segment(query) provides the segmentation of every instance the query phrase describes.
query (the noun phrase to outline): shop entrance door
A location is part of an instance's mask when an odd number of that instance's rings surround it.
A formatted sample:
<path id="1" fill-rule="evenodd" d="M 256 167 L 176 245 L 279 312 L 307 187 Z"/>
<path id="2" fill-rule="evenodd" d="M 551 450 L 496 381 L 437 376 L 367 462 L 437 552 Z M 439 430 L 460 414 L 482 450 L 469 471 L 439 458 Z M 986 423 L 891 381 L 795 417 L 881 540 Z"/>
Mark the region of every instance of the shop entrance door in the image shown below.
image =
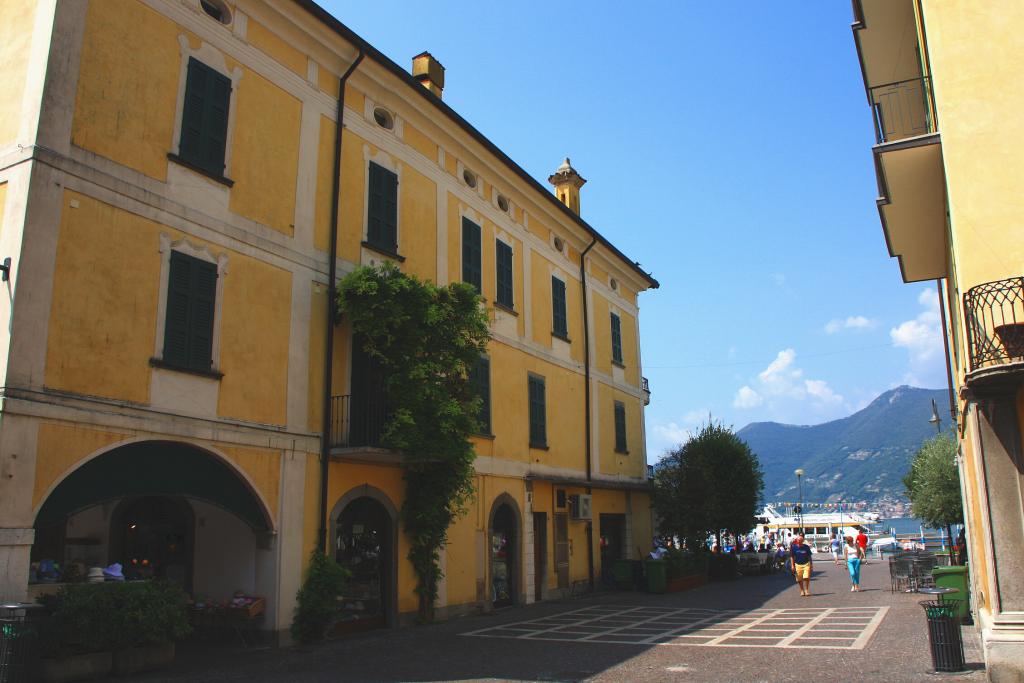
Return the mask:
<path id="1" fill-rule="evenodd" d="M 554 513 L 554 558 L 558 589 L 567 590 L 569 586 L 569 550 L 568 527 L 568 513 Z"/>
<path id="2" fill-rule="evenodd" d="M 533 517 L 534 549 L 534 600 L 539 601 L 543 600 L 543 591 L 546 581 L 547 553 L 546 512 L 534 512 Z"/>
<path id="3" fill-rule="evenodd" d="M 516 526 L 516 514 L 508 504 L 502 504 L 495 513 L 491 533 L 491 572 L 492 602 L 495 607 L 513 605 L 516 600 L 517 581 Z"/>
<path id="4" fill-rule="evenodd" d="M 612 574 L 612 566 L 615 561 L 624 558 L 625 514 L 601 514 L 599 518 L 601 573 L 602 581 L 609 585 L 613 583 Z"/>
<path id="5" fill-rule="evenodd" d="M 193 568 L 192 551 L 194 532 L 193 512 L 186 501 L 157 496 L 147 496 L 126 502 L 118 508 L 112 518 L 110 561 L 121 563 L 124 576 L 129 580 L 160 578 L 176 583 L 186 591 L 192 591 Z"/>
<path id="6" fill-rule="evenodd" d="M 390 571 L 392 564 L 392 522 L 386 509 L 377 501 L 368 497 L 354 499 L 343 510 L 336 525 L 335 554 L 337 562 L 352 573 L 345 585 L 345 593 L 342 599 L 342 620 L 334 631 L 340 633 L 385 627 L 387 623 L 388 593 L 391 578 Z"/>

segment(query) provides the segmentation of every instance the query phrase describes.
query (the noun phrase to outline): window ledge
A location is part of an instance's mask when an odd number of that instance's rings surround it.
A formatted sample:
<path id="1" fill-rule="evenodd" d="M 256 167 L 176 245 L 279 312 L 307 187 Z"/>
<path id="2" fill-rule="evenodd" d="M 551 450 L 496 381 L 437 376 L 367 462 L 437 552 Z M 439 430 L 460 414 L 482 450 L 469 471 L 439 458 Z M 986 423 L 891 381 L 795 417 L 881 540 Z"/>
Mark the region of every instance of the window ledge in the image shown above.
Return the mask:
<path id="1" fill-rule="evenodd" d="M 491 441 L 495 440 L 495 435 L 492 433 L 476 433 L 471 435 L 471 438 L 477 438 Z"/>
<path id="2" fill-rule="evenodd" d="M 549 451 L 549 446 L 546 444 L 529 443 L 529 449 Z"/>
<path id="3" fill-rule="evenodd" d="M 189 368 L 167 362 L 153 356 L 149 361 L 150 366 L 163 369 L 201 376 L 212 379 L 219 380 L 225 375 L 223 373 L 215 370 L 206 371 Z"/>
<path id="4" fill-rule="evenodd" d="M 167 158 L 175 163 L 190 169 L 213 180 L 230 188 L 234 186 L 234 181 L 222 175 L 214 173 L 195 164 L 173 153 L 168 153 Z"/>
<path id="5" fill-rule="evenodd" d="M 499 302 L 495 302 L 494 307 L 512 315 L 518 317 L 519 314 L 515 311 L 513 307 L 507 305 Z"/>
<path id="6" fill-rule="evenodd" d="M 551 332 L 552 337 L 559 339 L 567 343 L 572 343 L 570 338 L 567 336 L 554 331 Z"/>
<path id="7" fill-rule="evenodd" d="M 615 449 L 615 453 L 623 455 L 629 455 L 629 451 L 625 450 Z"/>
<path id="8" fill-rule="evenodd" d="M 611 364 L 622 369 L 626 367 L 622 361 L 613 359 Z"/>
<path id="9" fill-rule="evenodd" d="M 406 258 L 395 251 L 372 243 L 365 240 L 361 242 L 361 246 L 375 252 L 400 262 L 404 262 Z"/>

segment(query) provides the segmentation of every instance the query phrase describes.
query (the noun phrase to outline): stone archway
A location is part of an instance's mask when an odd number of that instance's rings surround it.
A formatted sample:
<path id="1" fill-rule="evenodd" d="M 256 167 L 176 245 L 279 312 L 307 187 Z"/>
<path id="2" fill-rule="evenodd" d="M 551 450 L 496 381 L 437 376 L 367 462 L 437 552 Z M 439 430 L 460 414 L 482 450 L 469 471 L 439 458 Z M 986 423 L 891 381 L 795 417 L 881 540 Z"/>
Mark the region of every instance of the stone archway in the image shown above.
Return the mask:
<path id="1" fill-rule="evenodd" d="M 226 458 L 206 448 L 188 442 L 164 440 L 136 440 L 109 447 L 83 460 L 54 484 L 37 507 L 34 524 L 36 536 L 30 555 L 34 567 L 60 565 L 61 571 L 52 576 L 35 575 L 37 586 L 29 585 L 29 597 L 46 592 L 46 584 L 82 580 L 90 567 L 120 564 L 127 578 L 163 577 L 179 582 L 186 591 L 213 601 L 230 600 L 236 591 L 265 598 L 268 612 L 263 624 L 276 623 L 278 562 L 273 520 L 264 501 L 247 476 Z"/>
<path id="2" fill-rule="evenodd" d="M 523 527 L 522 518 L 518 504 L 511 495 L 504 493 L 496 498 L 492 504 L 488 519 L 488 578 L 489 602 L 492 607 L 502 607 L 520 603 L 525 596 L 522 568 L 522 549 Z"/>
<path id="3" fill-rule="evenodd" d="M 330 514 L 330 551 L 333 557 L 352 574 L 346 586 L 345 617 L 337 629 L 338 633 L 397 626 L 398 527 L 398 509 L 384 492 L 368 483 L 350 490 L 338 500 Z"/>

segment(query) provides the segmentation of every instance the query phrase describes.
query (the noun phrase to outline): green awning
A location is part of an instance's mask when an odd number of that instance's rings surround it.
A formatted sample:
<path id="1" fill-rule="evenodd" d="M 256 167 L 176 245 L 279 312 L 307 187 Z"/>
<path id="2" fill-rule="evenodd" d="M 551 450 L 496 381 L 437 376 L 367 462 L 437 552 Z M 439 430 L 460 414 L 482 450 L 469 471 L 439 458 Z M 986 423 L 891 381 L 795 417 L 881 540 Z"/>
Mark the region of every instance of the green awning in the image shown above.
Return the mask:
<path id="1" fill-rule="evenodd" d="M 35 526 L 42 527 L 62 523 L 67 516 L 88 507 L 119 498 L 153 495 L 176 496 L 199 499 L 222 508 L 238 516 L 256 531 L 270 531 L 272 525 L 262 505 L 247 483 L 217 457 L 190 445 L 172 442 L 152 441 L 126 445 L 99 456 L 74 471 L 56 487 L 43 504 L 37 516 Z M 39 458 L 45 458 L 48 454 L 40 453 Z"/>

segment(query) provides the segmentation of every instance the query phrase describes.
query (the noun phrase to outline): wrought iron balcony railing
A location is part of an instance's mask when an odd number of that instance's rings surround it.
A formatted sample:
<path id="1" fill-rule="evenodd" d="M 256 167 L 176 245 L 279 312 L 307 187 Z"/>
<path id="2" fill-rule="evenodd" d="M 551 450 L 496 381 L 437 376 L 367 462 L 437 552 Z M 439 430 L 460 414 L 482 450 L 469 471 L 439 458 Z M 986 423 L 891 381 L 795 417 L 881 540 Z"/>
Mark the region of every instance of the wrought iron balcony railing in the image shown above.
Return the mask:
<path id="1" fill-rule="evenodd" d="M 1024 361 L 1024 276 L 986 283 L 973 287 L 964 294 L 964 319 L 966 324 L 968 357 L 971 371 L 1002 364 Z"/>
<path id="2" fill-rule="evenodd" d="M 649 405 L 651 393 L 649 385 L 649 381 L 647 377 L 642 377 L 642 389 L 644 396 L 644 406 Z"/>
<path id="3" fill-rule="evenodd" d="M 930 79 L 926 76 L 882 85 L 870 88 L 870 92 L 877 143 L 885 143 L 935 132 L 937 129 L 935 111 Z"/>
<path id="4" fill-rule="evenodd" d="M 387 418 L 386 402 L 383 394 L 364 396 L 341 395 L 331 397 L 331 448 L 368 447 L 382 447 L 381 438 Z"/>

